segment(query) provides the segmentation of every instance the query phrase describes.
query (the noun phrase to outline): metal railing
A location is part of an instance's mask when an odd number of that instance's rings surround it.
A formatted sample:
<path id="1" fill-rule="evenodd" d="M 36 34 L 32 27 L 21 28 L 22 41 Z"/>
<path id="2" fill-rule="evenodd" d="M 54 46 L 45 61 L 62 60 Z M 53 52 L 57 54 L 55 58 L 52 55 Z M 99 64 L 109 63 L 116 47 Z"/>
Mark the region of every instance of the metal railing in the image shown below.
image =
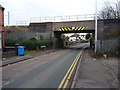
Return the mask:
<path id="1" fill-rule="evenodd" d="M 83 15 L 78 15 L 64 16 L 55 16 L 41 17 L 34 17 L 30 18 L 30 21 L 33 22 L 55 22 L 68 21 L 73 21 L 86 20 L 94 20 L 95 16 L 95 14 L 87 14 Z"/>
<path id="2" fill-rule="evenodd" d="M 28 26 L 30 22 L 31 21 L 16 21 L 16 26 Z"/>
<path id="3" fill-rule="evenodd" d="M 25 21 L 18 21 L 17 20 L 16 25 L 29 25 L 29 23 L 36 22 L 57 22 L 70 21 L 75 21 L 88 20 L 95 20 L 95 14 L 85 14 L 83 15 L 78 15 L 64 16 L 53 16 L 39 17 L 33 17 L 29 19 L 31 20 Z"/>

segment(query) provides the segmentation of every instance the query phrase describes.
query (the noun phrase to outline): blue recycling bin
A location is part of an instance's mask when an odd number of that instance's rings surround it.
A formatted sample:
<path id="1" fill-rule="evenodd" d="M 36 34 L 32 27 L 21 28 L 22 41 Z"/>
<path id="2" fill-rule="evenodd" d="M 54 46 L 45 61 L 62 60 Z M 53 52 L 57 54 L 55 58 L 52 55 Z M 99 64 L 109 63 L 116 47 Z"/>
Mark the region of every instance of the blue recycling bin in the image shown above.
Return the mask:
<path id="1" fill-rule="evenodd" d="M 24 54 L 25 49 L 24 51 L 25 47 L 23 46 L 19 46 L 17 47 L 18 49 L 18 56 L 23 56 Z"/>

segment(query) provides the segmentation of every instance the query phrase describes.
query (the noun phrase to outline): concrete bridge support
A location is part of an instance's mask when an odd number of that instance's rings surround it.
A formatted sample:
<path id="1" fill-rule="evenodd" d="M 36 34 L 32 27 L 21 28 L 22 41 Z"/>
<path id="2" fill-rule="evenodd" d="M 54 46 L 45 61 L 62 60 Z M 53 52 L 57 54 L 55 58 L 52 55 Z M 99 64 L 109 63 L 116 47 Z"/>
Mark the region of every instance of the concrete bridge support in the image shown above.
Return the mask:
<path id="1" fill-rule="evenodd" d="M 63 48 L 64 46 L 63 40 L 60 38 L 54 38 L 53 43 L 53 48 L 59 49 L 57 48 Z"/>
<path id="2" fill-rule="evenodd" d="M 53 48 L 58 48 L 56 49 L 61 48 L 65 47 L 64 46 L 64 42 L 62 38 L 61 40 L 61 37 L 62 33 L 60 32 L 54 32 L 53 44 Z"/>
<path id="3" fill-rule="evenodd" d="M 92 33 L 92 37 L 90 39 L 90 48 L 96 47 L 95 46 L 95 33 Z"/>

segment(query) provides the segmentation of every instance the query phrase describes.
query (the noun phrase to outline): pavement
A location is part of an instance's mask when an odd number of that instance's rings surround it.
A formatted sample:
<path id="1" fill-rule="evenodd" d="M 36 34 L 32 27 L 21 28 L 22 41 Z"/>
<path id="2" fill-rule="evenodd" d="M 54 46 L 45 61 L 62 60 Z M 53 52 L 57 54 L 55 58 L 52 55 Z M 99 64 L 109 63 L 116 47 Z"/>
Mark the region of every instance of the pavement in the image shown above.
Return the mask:
<path id="1" fill-rule="evenodd" d="M 78 70 L 78 76 L 74 87 L 77 88 L 117 88 L 119 87 L 118 72 L 118 59 L 116 58 L 113 59 L 112 57 L 112 59 L 110 58 L 107 59 L 103 58 L 98 59 L 91 57 L 88 51 L 89 50 L 85 50 L 83 56 L 83 57 Z"/>
<path id="2" fill-rule="evenodd" d="M 2 64 L 2 66 L 6 66 L 7 65 L 16 63 L 22 61 L 27 60 L 31 58 L 34 58 L 38 56 L 50 53 L 57 51 L 57 49 L 51 49 L 49 50 L 45 50 L 40 52 L 32 53 L 22 56 L 16 56 L 8 58 L 3 59 Z"/>

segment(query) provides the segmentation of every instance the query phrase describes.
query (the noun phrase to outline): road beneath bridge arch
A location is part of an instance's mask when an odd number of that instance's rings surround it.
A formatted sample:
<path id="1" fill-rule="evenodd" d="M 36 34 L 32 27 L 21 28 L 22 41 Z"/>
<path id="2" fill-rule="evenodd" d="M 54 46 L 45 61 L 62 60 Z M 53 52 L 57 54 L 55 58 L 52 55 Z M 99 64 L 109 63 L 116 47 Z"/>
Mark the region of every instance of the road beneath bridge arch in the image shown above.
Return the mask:
<path id="1" fill-rule="evenodd" d="M 61 31 L 54 31 L 54 38 L 55 36 L 54 41 L 54 48 L 64 48 L 64 41 L 65 40 L 61 39 L 61 35 L 63 34 L 72 33 L 92 33 L 93 39 L 91 39 L 90 44 L 91 47 L 94 43 L 95 31 L 96 30 L 76 30 L 78 29 L 74 30 L 71 29 L 70 31 L 65 31 L 67 30 L 63 31 L 59 30 Z M 62 29 L 63 29 L 63 28 L 62 27 Z M 65 29 L 66 29 L 66 28 L 65 27 Z"/>

